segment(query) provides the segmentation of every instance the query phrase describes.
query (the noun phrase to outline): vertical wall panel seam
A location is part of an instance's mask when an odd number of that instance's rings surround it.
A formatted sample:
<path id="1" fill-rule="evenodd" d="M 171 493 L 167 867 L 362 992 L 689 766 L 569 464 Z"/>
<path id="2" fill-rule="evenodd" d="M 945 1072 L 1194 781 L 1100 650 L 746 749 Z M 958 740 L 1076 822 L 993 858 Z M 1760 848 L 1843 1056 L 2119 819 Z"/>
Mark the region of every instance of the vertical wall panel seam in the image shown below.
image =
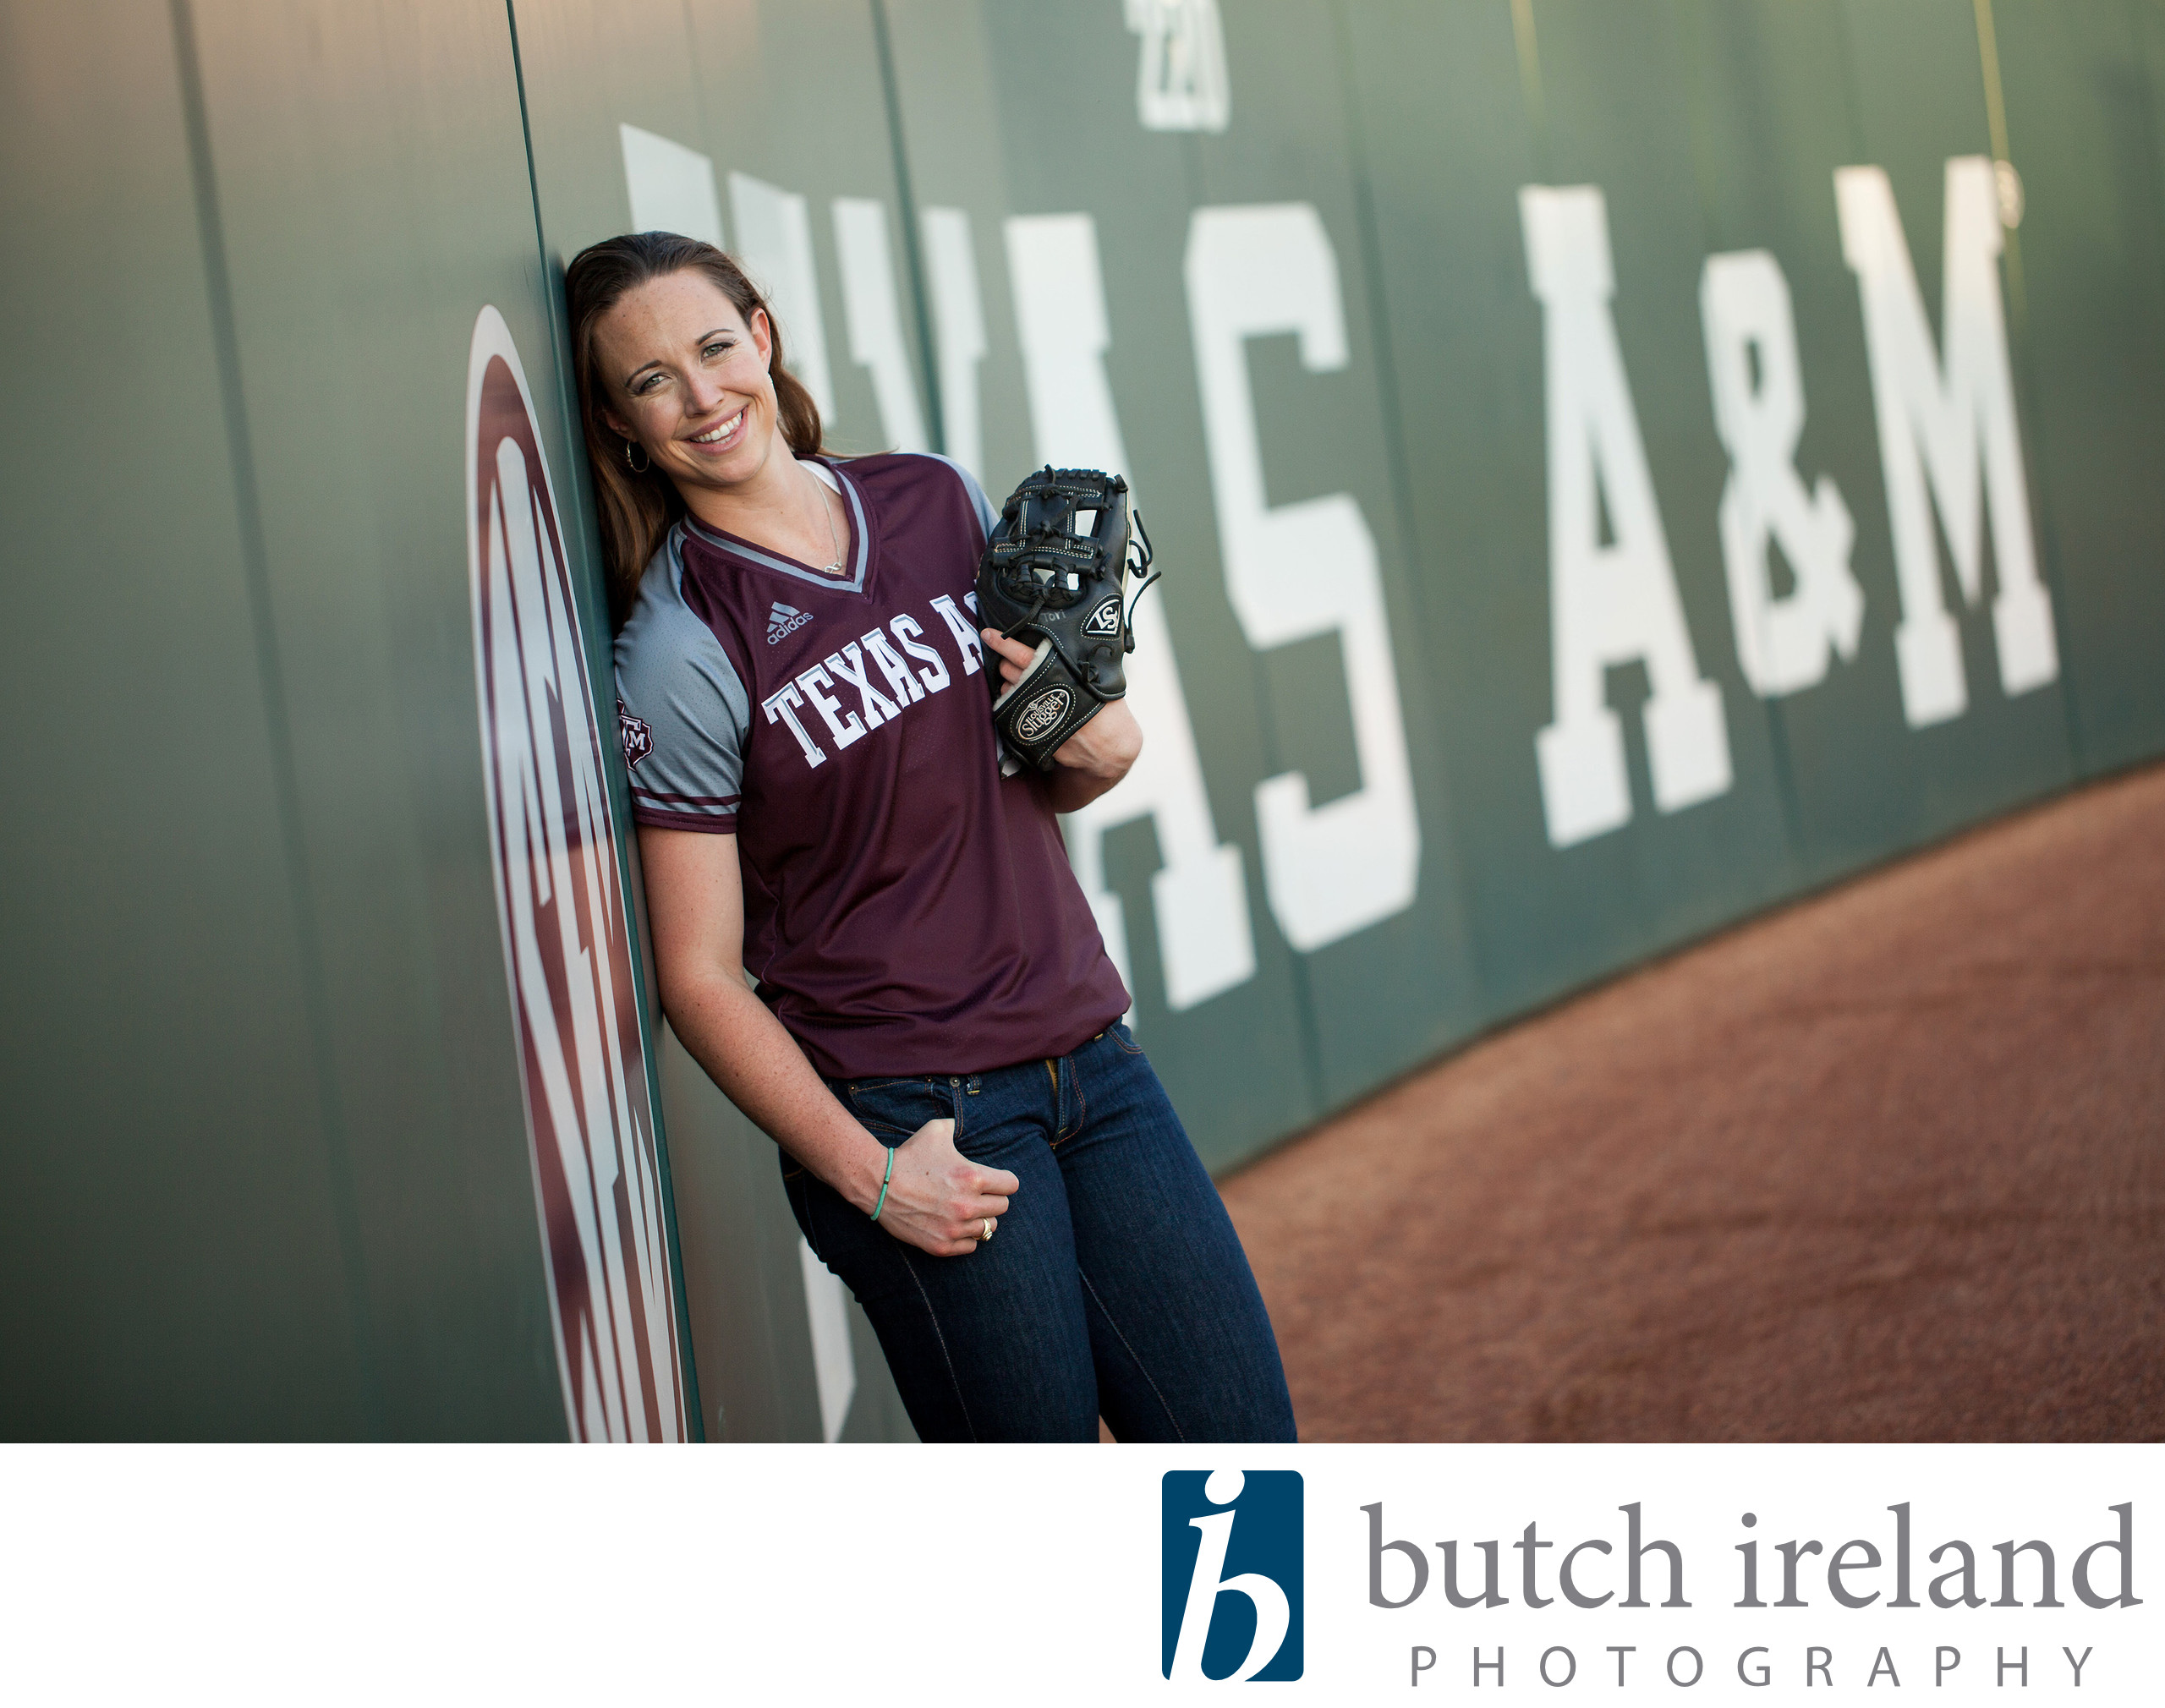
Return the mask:
<path id="1" fill-rule="evenodd" d="M 1431 665 L 1444 655 L 1438 625 L 1446 621 L 1430 599 L 1431 563 L 1417 519 L 1389 303 L 1384 281 L 1384 261 L 1373 183 L 1368 139 L 1356 77 L 1347 0 L 1334 0 L 1329 10 L 1338 53 L 1338 78 L 1346 119 L 1357 227 L 1363 266 L 1372 359 L 1375 366 L 1388 471 L 1401 541 L 1408 593 L 1423 661 Z M 1473 917 L 1473 898 L 1459 874 L 1463 870 L 1450 812 L 1449 744 L 1435 689 L 1442 684 L 1431 668 L 1423 697 L 1432 725 L 1427 731 L 1437 774 L 1443 777 L 1445 799 L 1434 808 L 1436 829 L 1450 856 L 1451 890 L 1461 921 Z M 1469 935 L 1467 958 L 1477 977 L 1472 1018 L 1465 1031 L 1469 1036 L 1489 1023 L 1493 1002 L 1474 941 Z M 1432 569 L 1440 577 L 1440 561 Z"/>
<path id="2" fill-rule="evenodd" d="M 1285 948 L 1294 1015 L 1299 1028 L 1302 1068 L 1307 1081 L 1309 1116 L 1296 1131 L 1345 1106 L 1329 1097 L 1313 977 L 1307 954 L 1292 944 L 1269 900 L 1269 888 L 1259 814 L 1252 787 L 1241 804 L 1253 830 L 1254 862 L 1244 873 L 1252 916 L 1263 920 Z M 1265 666 L 1266 654 L 1242 643 L 1241 649 L 1254 703 L 1266 778 L 1287 772 L 1279 710 Z M 1203 139 L 1190 130 L 1170 137 L 1181 164 L 1188 212 L 1181 236 L 1181 253 L 1192 238 L 1197 211 L 1214 204 L 1209 184 Z M 1205 488 L 1217 549 L 1220 577 L 1231 597 L 1225 559 L 1230 545 L 1220 525 L 1213 477 L 1206 476 Z M 1197 360 L 1193 327 L 1188 325 L 1190 360 Z M 1196 376 L 1198 407 L 1203 407 L 1200 370 Z M 1186 320 L 1190 309 L 1184 296 L 1178 310 Z M 1245 342 L 1238 358 L 1244 365 L 1251 359 Z M 1243 864 L 1249 858 L 1243 843 Z"/>
<path id="3" fill-rule="evenodd" d="M 1532 0 L 1509 0 L 1512 17 L 1515 52 L 1519 63 L 1521 97 L 1531 131 L 1536 166 L 1542 185 L 1552 183 L 1554 173 L 1539 67 L 1537 25 L 1532 11 Z"/>
<path id="4" fill-rule="evenodd" d="M 945 428 L 944 404 L 928 308 L 929 298 L 912 174 L 909 167 L 897 77 L 894 60 L 885 0 L 869 0 L 883 98 L 885 103 L 903 244 L 903 254 L 921 359 L 928 417 L 934 442 L 943 453 L 951 452 Z"/>
<path id="5" fill-rule="evenodd" d="M 1338 51 L 1340 93 L 1346 119 L 1357 237 L 1362 251 L 1369 316 L 1371 353 L 1375 364 L 1393 498 L 1407 565 L 1409 589 L 1422 639 L 1430 641 L 1433 616 L 1425 577 L 1428 556 L 1422 544 L 1411 496 L 1411 474 L 1404 438 L 1397 367 L 1384 280 L 1384 260 L 1370 172 L 1368 139 L 1355 82 L 1350 26 L 1345 14 L 1346 0 L 1333 0 L 1331 16 Z"/>
<path id="6" fill-rule="evenodd" d="M 2070 769 L 2066 787 L 2090 775 L 2085 758 L 2080 701 L 2075 683 L 2075 660 L 2064 638 L 2070 634 L 2065 575 L 2051 492 L 2045 477 L 2047 432 L 2039 387 L 2017 227 L 2004 231 L 2003 276 L 2012 298 L 2007 331 L 2015 376 L 2018 418 L 2023 447 L 2023 476 L 2030 489 L 2042 575 L 2059 638 L 2058 689 Z M 1994 161 L 2012 163 L 2000 56 L 1990 0 L 1974 0 L 1973 18 L 1978 47 L 1980 76 Z M 1992 540 L 1994 578 L 1998 583 L 2003 545 L 1995 534 Z"/>
<path id="7" fill-rule="evenodd" d="M 644 1000 L 649 981 L 644 959 L 644 908 L 633 894 L 634 854 L 620 857 L 620 902 L 631 928 L 628 950 L 635 963 L 638 1017 L 650 1117 L 653 1125 L 688 1436 L 694 1442 L 707 1439 L 692 1334 L 660 1076 L 660 1044 Z M 506 18 L 533 215 L 537 273 L 558 381 L 556 390 L 571 463 L 561 490 L 568 495 L 572 524 L 592 562 L 598 561 L 596 528 L 588 516 L 580 462 L 585 445 L 564 304 L 551 264 L 542 214 L 515 0 L 506 0 Z M 621 802 L 628 799 L 620 753 L 611 753 L 609 707 L 605 703 L 590 708 L 605 733 L 602 746 L 612 837 L 622 846 Z M 613 658 L 606 648 L 601 660 L 587 660 L 597 680 L 613 689 Z M 605 587 L 602 609 L 606 635 L 610 608 Z M 523 1142 L 532 1145 L 531 1133 L 521 1133 Z"/>
<path id="8" fill-rule="evenodd" d="M 712 134 L 709 127 L 709 103 L 699 51 L 699 32 L 693 0 L 681 0 L 680 7 L 687 51 L 686 71 L 692 89 L 694 108 L 695 133 L 704 152 Z M 523 114 L 523 94 L 522 86 L 522 111 Z"/>
<path id="9" fill-rule="evenodd" d="M 323 1131 L 328 1180 L 368 1433 L 377 1439 L 386 1434 L 384 1401 L 375 1360 L 366 1271 L 350 1147 L 337 1086 L 324 958 L 299 793 L 298 772 L 269 584 L 268 556 L 243 385 L 231 276 L 212 156 L 206 97 L 190 0 L 171 0 L 171 15 L 226 435 L 233 472 L 234 495 L 255 654 L 266 716 L 277 814 L 302 979 L 304 1013 Z"/>
<path id="10" fill-rule="evenodd" d="M 1768 735 L 1768 754 L 1794 873 L 1799 881 L 1807 881 L 1812 872 L 1811 846 L 1788 729 L 1784 695 L 1761 695 L 1739 671 L 1738 676 L 1745 694 L 1762 713 Z M 1714 253 L 1718 212 L 1713 189 L 1715 171 L 1707 157 L 1702 123 L 1707 96 L 1696 74 L 1704 57 L 1683 52 L 1687 25 L 1681 0 L 1671 0 L 1668 8 L 1671 41 L 1676 46 L 1680 73 L 1691 109 L 1687 119 L 1694 169 L 1694 194 L 1701 211 L 1704 254 L 1710 258 Z M 1729 616 L 1731 633 L 1718 642 L 1734 656 L 1735 606 L 1724 584 L 1720 594 L 1721 608 Z M 1727 550 L 1717 539 L 1718 567 Z M 1695 39 L 1703 43 L 1703 36 L 1694 30 Z"/>
<path id="11" fill-rule="evenodd" d="M 518 25 L 516 0 L 506 0 L 506 14 L 515 88 L 520 118 L 522 145 L 527 165 L 535 244 L 535 255 L 545 322 L 553 342 L 568 355 L 569 331 L 552 282 L 546 237 L 543 222 L 530 118 Z M 567 360 L 557 364 L 557 398 L 560 413 L 567 422 L 575 424 L 580 420 L 572 367 Z M 593 533 L 584 523 L 585 487 L 576 468 L 567 471 L 567 487 L 574 512 L 574 524 L 584 539 Z M 583 431 L 573 439 L 576 449 L 584 450 Z"/>
<path id="12" fill-rule="evenodd" d="M 2157 133 L 2160 104 L 2165 92 L 2152 73 L 2148 50 L 2148 34 L 2151 26 L 2146 14 L 2154 16 L 2158 10 L 2157 0 L 2124 0 L 2129 51 L 2143 90 L 2144 131 L 2152 166 L 2151 183 L 2165 189 L 2165 149 Z M 2146 743 L 2142 758 L 2131 759 L 2124 754 L 2107 766 L 2100 766 L 2098 775 L 2107 775 L 2151 761 L 2165 752 L 2155 735 Z M 2152 266 L 2148 281 L 2152 304 L 2153 330 L 2160 324 L 2155 318 L 2161 304 L 2157 288 L 2165 279 L 2165 272 Z M 2161 203 L 2161 217 L 2165 217 L 2165 203 Z"/>

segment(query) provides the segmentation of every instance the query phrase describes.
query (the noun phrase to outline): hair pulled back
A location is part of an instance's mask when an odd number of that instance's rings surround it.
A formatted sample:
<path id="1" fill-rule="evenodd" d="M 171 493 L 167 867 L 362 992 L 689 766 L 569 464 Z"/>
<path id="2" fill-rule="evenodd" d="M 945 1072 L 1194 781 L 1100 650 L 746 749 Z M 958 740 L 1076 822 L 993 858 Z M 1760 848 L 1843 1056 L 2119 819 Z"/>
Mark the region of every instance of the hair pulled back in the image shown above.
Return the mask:
<path id="1" fill-rule="evenodd" d="M 748 328 L 755 311 L 765 311 L 772 342 L 770 373 L 776 399 L 778 425 L 792 453 L 803 457 L 823 449 L 820 413 L 808 391 L 785 366 L 781 327 L 765 300 L 735 260 L 711 244 L 672 233 L 649 232 L 614 237 L 582 250 L 567 268 L 566 284 L 576 387 L 584 441 L 595 477 L 600 533 L 612 611 L 620 619 L 629 610 L 644 568 L 686 506 L 672 483 L 657 467 L 637 473 L 626 457 L 627 441 L 607 428 L 604 413 L 610 402 L 606 380 L 596 364 L 596 328 L 600 319 L 631 291 L 651 280 L 684 271 L 701 272 L 734 304 Z"/>

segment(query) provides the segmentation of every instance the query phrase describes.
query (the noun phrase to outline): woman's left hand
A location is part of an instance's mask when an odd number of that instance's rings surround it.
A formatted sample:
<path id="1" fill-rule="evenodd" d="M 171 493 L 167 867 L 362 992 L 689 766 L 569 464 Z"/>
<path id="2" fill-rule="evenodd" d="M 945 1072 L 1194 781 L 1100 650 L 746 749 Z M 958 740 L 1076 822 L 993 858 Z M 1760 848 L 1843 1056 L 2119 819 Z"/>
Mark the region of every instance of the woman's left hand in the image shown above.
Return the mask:
<path id="1" fill-rule="evenodd" d="M 1142 750 L 1143 733 L 1125 698 L 1109 702 L 1054 753 L 1055 770 L 1048 776 L 1056 812 L 1072 812 L 1110 790 L 1126 775 Z M 1032 663 L 1035 649 L 988 628 L 980 631 L 988 650 L 998 657 L 1004 686 L 1011 687 Z"/>

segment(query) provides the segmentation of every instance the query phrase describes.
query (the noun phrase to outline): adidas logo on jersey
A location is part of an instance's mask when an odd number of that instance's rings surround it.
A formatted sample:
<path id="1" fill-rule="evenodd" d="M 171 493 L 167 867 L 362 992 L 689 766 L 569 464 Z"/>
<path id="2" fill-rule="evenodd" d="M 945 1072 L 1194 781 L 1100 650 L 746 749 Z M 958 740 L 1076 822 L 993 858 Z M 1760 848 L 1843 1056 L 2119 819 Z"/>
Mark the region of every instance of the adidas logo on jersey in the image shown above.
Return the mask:
<path id="1" fill-rule="evenodd" d="M 766 636 L 767 644 L 777 644 L 789 634 L 812 621 L 811 615 L 780 601 L 776 601 L 770 611 Z"/>

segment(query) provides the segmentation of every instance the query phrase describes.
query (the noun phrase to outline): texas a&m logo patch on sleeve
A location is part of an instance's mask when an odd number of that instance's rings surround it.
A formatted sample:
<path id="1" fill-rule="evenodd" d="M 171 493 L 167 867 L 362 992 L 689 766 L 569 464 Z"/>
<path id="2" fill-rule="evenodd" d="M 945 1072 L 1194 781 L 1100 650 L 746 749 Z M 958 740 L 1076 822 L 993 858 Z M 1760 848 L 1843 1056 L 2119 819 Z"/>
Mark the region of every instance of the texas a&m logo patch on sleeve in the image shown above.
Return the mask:
<path id="1" fill-rule="evenodd" d="M 621 697 L 617 702 L 622 742 L 628 769 L 635 768 L 652 751 L 652 741 L 650 725 L 630 714 Z"/>

